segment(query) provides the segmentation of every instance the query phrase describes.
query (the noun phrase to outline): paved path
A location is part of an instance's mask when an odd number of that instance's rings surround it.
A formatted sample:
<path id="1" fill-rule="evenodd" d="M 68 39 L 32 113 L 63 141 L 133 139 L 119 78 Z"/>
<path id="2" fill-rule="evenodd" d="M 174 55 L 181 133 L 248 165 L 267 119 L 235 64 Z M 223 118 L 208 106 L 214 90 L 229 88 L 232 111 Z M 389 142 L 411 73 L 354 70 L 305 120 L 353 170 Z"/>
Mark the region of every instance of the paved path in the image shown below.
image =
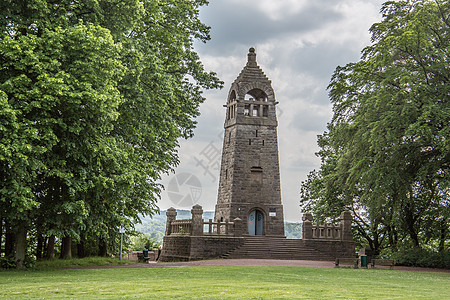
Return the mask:
<path id="1" fill-rule="evenodd" d="M 334 268 L 334 261 L 321 261 L 299 260 L 285 260 L 263 259 L 215 259 L 213 260 L 192 261 L 184 262 L 150 262 L 148 263 L 113 266 L 83 267 L 81 268 L 153 268 L 176 267 L 187 267 L 210 266 L 282 266 L 307 267 Z M 419 268 L 413 267 L 395 266 L 393 270 L 409 271 L 432 272 L 441 272 L 450 273 L 450 270 L 446 269 Z"/>

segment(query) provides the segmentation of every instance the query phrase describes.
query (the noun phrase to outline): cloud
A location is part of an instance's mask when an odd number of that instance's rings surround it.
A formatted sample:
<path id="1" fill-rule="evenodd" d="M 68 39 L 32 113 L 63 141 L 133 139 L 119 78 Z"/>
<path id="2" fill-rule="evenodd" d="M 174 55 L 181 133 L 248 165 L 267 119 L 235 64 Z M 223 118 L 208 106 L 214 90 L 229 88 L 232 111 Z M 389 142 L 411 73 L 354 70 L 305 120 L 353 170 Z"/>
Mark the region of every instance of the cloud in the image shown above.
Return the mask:
<path id="1" fill-rule="evenodd" d="M 211 26 L 211 36 L 212 38 L 210 51 L 222 55 L 229 55 L 244 45 L 248 48 L 248 45 L 256 45 L 272 39 L 289 38 L 290 35 L 305 32 L 323 27 L 327 24 L 343 18 L 342 14 L 330 5 L 320 5 L 314 1 L 230 1 L 218 0 L 211 2 L 209 6 L 202 9 L 201 16 L 205 23 Z M 331 3 L 334 1 L 319 1 L 325 4 Z"/>

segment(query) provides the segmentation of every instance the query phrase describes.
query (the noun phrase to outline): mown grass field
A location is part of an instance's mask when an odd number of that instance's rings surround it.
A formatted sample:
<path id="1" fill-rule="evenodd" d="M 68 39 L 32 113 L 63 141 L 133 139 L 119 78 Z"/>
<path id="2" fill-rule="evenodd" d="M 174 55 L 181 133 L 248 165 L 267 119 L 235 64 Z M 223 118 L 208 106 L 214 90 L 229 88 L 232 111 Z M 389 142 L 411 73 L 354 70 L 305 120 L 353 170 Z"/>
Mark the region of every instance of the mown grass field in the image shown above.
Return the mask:
<path id="1" fill-rule="evenodd" d="M 450 299 L 450 273 L 431 273 L 398 271 L 394 270 L 336 269 L 297 267 L 173 267 L 169 268 L 136 268 L 41 270 L 37 271 L 0 271 L 0 298 L 5 299 L 63 298 L 70 299 L 129 299 L 133 298 L 182 299 L 198 298 L 209 299 L 288 299 L 296 298 L 313 299 Z"/>

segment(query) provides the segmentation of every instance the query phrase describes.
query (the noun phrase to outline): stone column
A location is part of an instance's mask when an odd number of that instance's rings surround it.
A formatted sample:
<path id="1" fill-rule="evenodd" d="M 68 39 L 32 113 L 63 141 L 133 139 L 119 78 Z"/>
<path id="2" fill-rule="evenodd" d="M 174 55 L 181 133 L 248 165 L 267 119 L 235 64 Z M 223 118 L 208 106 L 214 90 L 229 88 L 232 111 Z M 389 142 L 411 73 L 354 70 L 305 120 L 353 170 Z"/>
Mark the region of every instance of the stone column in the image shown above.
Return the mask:
<path id="1" fill-rule="evenodd" d="M 177 210 L 172 207 L 168 209 L 166 213 L 167 218 L 166 225 L 166 230 L 165 235 L 168 236 L 171 234 L 171 223 L 176 220 L 177 212 L 175 211 Z"/>
<path id="2" fill-rule="evenodd" d="M 352 217 L 351 212 L 347 211 L 343 211 L 340 216 L 341 231 L 341 240 L 346 241 L 353 241 L 352 228 L 351 230 L 352 221 Z"/>
<path id="3" fill-rule="evenodd" d="M 243 236 L 244 233 L 243 228 L 243 223 L 241 219 L 240 218 L 236 218 L 233 220 L 234 226 L 234 236 L 238 237 Z"/>
<path id="4" fill-rule="evenodd" d="M 192 220 L 191 235 L 194 236 L 202 236 L 203 234 L 203 221 L 202 217 L 203 211 L 202 206 L 201 206 L 197 204 L 192 207 L 191 212 L 192 216 Z"/>
<path id="5" fill-rule="evenodd" d="M 302 217 L 303 224 L 302 225 L 302 239 L 304 240 L 308 239 L 312 239 L 312 223 L 313 219 L 312 214 L 308 213 L 304 213 Z"/>

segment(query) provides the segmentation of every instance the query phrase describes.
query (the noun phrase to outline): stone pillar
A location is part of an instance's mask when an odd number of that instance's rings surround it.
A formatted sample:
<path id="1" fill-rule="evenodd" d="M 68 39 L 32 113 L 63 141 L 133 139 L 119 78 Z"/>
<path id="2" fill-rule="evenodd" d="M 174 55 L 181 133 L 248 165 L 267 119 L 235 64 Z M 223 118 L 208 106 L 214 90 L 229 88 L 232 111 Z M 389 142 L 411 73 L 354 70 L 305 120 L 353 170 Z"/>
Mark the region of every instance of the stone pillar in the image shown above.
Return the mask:
<path id="1" fill-rule="evenodd" d="M 257 65 L 256 61 L 256 57 L 255 48 L 251 47 L 249 50 L 248 56 L 248 60 L 247 65 L 249 66 L 256 67 Z"/>
<path id="2" fill-rule="evenodd" d="M 202 217 L 203 211 L 202 206 L 201 206 L 197 204 L 192 207 L 191 212 L 192 216 L 192 220 L 191 235 L 194 236 L 199 236 L 203 235 L 203 221 Z"/>
<path id="3" fill-rule="evenodd" d="M 307 239 L 312 239 L 312 223 L 313 219 L 312 214 L 308 213 L 304 213 L 302 217 L 303 224 L 302 225 L 302 239 L 306 240 Z"/>
<path id="4" fill-rule="evenodd" d="M 175 211 L 177 210 L 172 207 L 168 209 L 166 213 L 167 218 L 166 225 L 166 230 L 165 235 L 168 236 L 171 234 L 171 223 L 176 220 L 177 212 Z"/>
<path id="5" fill-rule="evenodd" d="M 236 218 L 233 220 L 234 224 L 234 236 L 238 237 L 243 236 L 244 233 L 243 224 L 242 220 L 240 218 Z"/>
<path id="6" fill-rule="evenodd" d="M 353 241 L 352 228 L 351 230 L 352 221 L 352 217 L 351 212 L 347 211 L 343 211 L 340 216 L 341 231 L 341 240 L 346 241 Z"/>

